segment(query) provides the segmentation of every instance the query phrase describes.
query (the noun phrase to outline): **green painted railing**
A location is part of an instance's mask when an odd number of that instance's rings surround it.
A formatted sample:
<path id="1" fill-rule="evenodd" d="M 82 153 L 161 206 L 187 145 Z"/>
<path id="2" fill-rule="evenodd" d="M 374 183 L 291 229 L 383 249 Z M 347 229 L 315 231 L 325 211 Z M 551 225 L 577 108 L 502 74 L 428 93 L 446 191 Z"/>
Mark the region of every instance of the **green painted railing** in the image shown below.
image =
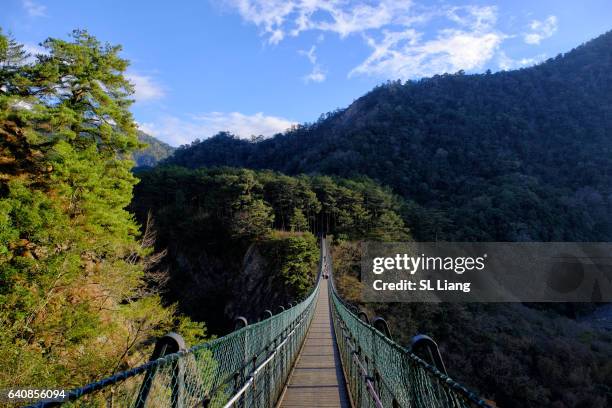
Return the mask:
<path id="1" fill-rule="evenodd" d="M 160 407 L 184 408 L 191 407 L 211 407 L 270 408 L 276 406 L 305 338 L 313 317 L 322 277 L 329 277 L 330 312 L 348 388 L 355 407 L 438 407 L 443 408 L 452 407 L 489 406 L 473 393 L 360 319 L 355 308 L 344 302 L 335 290 L 331 276 L 331 257 L 324 238 L 321 247 L 321 261 L 319 277 L 311 293 L 305 300 L 282 312 L 257 323 L 249 325 L 218 339 L 198 345 L 185 350 L 178 335 L 168 335 L 157 343 L 153 361 L 71 391 L 66 401 L 43 401 L 31 406 L 40 408 L 54 406 L 75 407 L 137 408 Z"/>
<path id="2" fill-rule="evenodd" d="M 146 408 L 171 407 L 175 408 L 200 407 L 273 407 L 280 396 L 304 339 L 313 316 L 319 285 L 318 280 L 312 293 L 302 302 L 278 314 L 257 323 L 249 325 L 218 339 L 161 357 L 143 365 L 72 391 L 68 395 L 68 402 L 46 401 L 37 403 L 34 407 L 62 406 L 67 407 L 127 407 Z"/>

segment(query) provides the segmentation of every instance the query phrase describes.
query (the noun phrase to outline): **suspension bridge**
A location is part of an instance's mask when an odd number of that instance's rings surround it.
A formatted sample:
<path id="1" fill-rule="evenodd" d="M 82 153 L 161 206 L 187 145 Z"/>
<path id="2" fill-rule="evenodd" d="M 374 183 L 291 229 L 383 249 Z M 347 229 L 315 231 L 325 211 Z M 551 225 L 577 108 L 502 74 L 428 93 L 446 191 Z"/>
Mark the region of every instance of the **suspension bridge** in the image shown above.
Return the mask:
<path id="1" fill-rule="evenodd" d="M 63 401 L 42 401 L 29 407 L 130 407 L 139 408 L 160 407 L 179 408 L 196 407 L 213 408 L 332 407 L 391 407 L 489 407 L 486 401 L 449 377 L 436 350 L 429 349 L 429 362 L 413 353 L 414 347 L 402 347 L 391 339 L 385 325 L 375 321 L 370 324 L 364 314 L 341 298 L 333 285 L 331 258 L 326 240 L 321 238 L 321 259 L 317 281 L 308 297 L 286 310 L 250 325 L 243 319 L 243 327 L 223 337 L 187 348 L 179 335 L 172 333 L 158 340 L 150 362 L 71 391 Z M 432 341 L 427 336 L 420 336 L 419 340 Z"/>

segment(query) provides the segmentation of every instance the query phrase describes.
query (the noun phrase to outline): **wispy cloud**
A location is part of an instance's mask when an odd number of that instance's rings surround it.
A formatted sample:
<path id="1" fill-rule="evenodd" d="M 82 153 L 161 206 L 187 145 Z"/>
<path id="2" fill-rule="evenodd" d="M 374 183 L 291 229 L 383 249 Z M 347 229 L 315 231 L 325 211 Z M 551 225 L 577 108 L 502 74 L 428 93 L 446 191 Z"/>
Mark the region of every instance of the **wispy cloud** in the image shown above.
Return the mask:
<path id="1" fill-rule="evenodd" d="M 235 8 L 243 19 L 260 27 L 270 43 L 275 44 L 283 40 L 287 35 L 296 36 L 305 31 L 316 30 L 335 32 L 342 37 L 372 29 L 378 29 L 393 22 L 398 22 L 406 17 L 406 12 L 410 9 L 412 1 L 381 0 L 377 5 L 369 1 L 361 1 L 350 3 L 344 0 L 226 0 L 226 3 Z"/>
<path id="2" fill-rule="evenodd" d="M 498 58 L 498 65 L 500 69 L 505 70 L 509 70 L 531 66 L 536 64 L 546 59 L 546 54 L 540 54 L 536 56 L 528 58 L 524 58 L 514 59 L 508 56 L 504 51 L 500 51 Z"/>
<path id="3" fill-rule="evenodd" d="M 22 0 L 22 5 L 26 12 L 30 17 L 41 17 L 46 15 L 46 6 L 43 5 L 39 3 L 37 3 L 31 0 Z"/>
<path id="4" fill-rule="evenodd" d="M 144 102 L 161 99 L 165 96 L 165 92 L 162 86 L 155 81 L 155 79 L 147 75 L 142 75 L 131 72 L 126 74 L 126 78 L 134 85 L 135 89 L 134 99 L 135 98 L 137 102 Z"/>
<path id="5" fill-rule="evenodd" d="M 552 15 L 542 21 L 536 20 L 532 20 L 529 25 L 530 32 L 524 34 L 524 39 L 525 43 L 535 45 L 539 44 L 543 40 L 551 37 L 558 29 L 558 20 L 556 16 Z"/>
<path id="6" fill-rule="evenodd" d="M 456 27 L 439 29 L 434 39 L 423 40 L 423 34 L 412 28 L 406 28 L 401 31 L 384 31 L 382 37 L 378 39 L 374 36 L 366 36 L 368 45 L 372 48 L 372 52 L 366 60 L 350 72 L 349 76 L 364 74 L 406 79 L 462 70 L 471 70 L 480 68 L 494 56 L 506 36 L 495 29 L 496 9 L 492 7 L 453 7 L 437 17 L 453 22 Z"/>
<path id="7" fill-rule="evenodd" d="M 238 112 L 211 112 L 186 118 L 181 118 L 174 116 L 165 116 L 156 121 L 139 124 L 140 129 L 172 145 L 176 146 L 189 143 L 196 139 L 206 139 L 221 131 L 228 131 L 242 138 L 248 138 L 253 135 L 271 136 L 292 127 L 296 122 L 280 117 L 267 115 L 261 112 L 249 115 Z"/>
<path id="8" fill-rule="evenodd" d="M 492 6 L 449 6 L 423 7 L 411 1 L 383 0 L 375 3 L 365 0 L 350 1 L 339 0 L 226 0 L 244 19 L 260 28 L 268 43 L 277 44 L 288 36 L 297 36 L 304 31 L 316 31 L 334 33 L 343 38 L 353 34 L 360 35 L 371 49 L 371 54 L 361 63 L 349 72 L 349 76 L 366 75 L 407 79 L 448 72 L 479 69 L 494 58 L 501 44 L 508 36 L 496 29 L 497 9 Z M 305 77 L 306 81 L 325 80 L 325 75 L 320 66 L 309 57 L 314 70 Z M 431 21 L 431 27 L 424 26 Z M 314 57 L 314 48 L 310 52 Z"/>
<path id="9" fill-rule="evenodd" d="M 48 54 L 48 52 L 46 49 L 39 45 L 30 43 L 23 43 L 23 50 L 32 55 L 44 54 Z"/>
<path id="10" fill-rule="evenodd" d="M 303 78 L 305 82 L 323 82 L 326 78 L 326 74 L 323 70 L 321 66 L 317 61 L 316 50 L 316 46 L 313 45 L 308 51 L 301 50 L 299 53 L 307 58 L 312 65 L 312 69 L 310 73 L 304 76 Z"/>

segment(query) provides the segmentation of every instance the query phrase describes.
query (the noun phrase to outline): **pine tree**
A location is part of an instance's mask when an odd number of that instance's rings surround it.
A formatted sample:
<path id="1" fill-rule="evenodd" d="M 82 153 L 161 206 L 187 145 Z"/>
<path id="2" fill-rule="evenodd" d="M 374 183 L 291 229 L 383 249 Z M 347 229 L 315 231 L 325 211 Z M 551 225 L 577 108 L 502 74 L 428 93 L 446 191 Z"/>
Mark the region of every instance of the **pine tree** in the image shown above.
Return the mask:
<path id="1" fill-rule="evenodd" d="M 204 328 L 176 316 L 173 307 L 163 307 L 158 295 L 144 290 L 142 260 L 148 252 L 138 244 L 139 227 L 125 209 L 131 200 L 136 179 L 131 173 L 131 152 L 138 147 L 135 124 L 129 110 L 133 88 L 123 75 L 129 63 L 119 56 L 120 47 L 101 43 L 85 31 L 74 31 L 70 41 L 50 38 L 42 44 L 47 52 L 27 64 L 21 47 L 0 34 L 0 330 L 3 334 L 0 339 L 0 387 L 37 384 L 77 386 L 142 360 L 144 342 L 177 324 L 200 336 Z"/>
<path id="2" fill-rule="evenodd" d="M 291 231 L 300 231 L 298 232 L 308 231 L 308 221 L 300 208 L 294 208 L 292 215 L 290 219 L 290 225 Z"/>

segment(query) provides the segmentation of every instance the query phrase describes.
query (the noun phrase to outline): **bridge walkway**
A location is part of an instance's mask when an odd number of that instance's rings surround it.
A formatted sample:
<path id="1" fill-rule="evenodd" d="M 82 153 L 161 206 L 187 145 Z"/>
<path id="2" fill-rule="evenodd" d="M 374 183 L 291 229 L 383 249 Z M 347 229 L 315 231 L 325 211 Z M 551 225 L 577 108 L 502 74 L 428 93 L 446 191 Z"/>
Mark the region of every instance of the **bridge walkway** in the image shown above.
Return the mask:
<path id="1" fill-rule="evenodd" d="M 278 406 L 282 408 L 301 407 L 331 407 L 350 408 L 350 402 L 344 378 L 340 357 L 333 331 L 328 291 L 328 280 L 322 279 L 314 316 L 302 349 Z"/>

